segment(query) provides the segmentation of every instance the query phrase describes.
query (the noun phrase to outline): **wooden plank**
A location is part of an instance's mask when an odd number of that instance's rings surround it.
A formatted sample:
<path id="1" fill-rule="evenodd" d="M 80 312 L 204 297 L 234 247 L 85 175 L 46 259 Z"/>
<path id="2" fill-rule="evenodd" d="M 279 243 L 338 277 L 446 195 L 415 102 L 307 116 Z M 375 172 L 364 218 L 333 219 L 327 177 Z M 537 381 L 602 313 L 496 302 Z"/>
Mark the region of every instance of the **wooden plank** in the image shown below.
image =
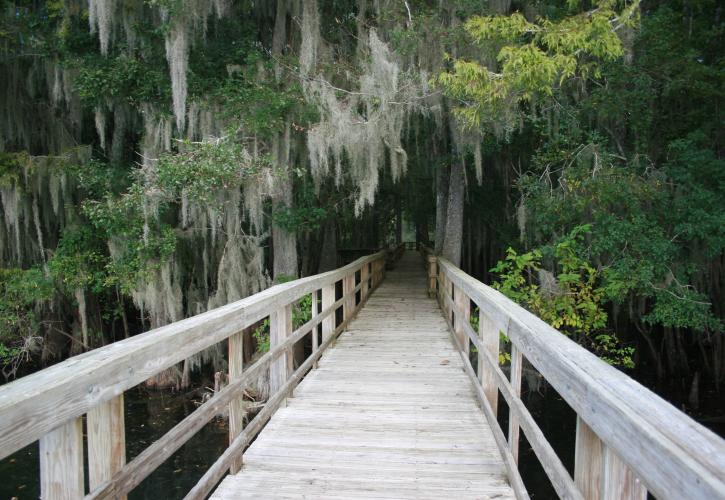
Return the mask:
<path id="1" fill-rule="evenodd" d="M 41 497 L 45 500 L 76 500 L 83 497 L 84 491 L 83 448 L 82 420 L 77 418 L 52 431 L 40 439 L 39 447 L 40 459 L 40 477 Z"/>
<path id="2" fill-rule="evenodd" d="M 498 389 L 493 371 L 485 361 L 486 357 L 481 351 L 487 351 L 491 358 L 498 362 L 499 356 L 499 331 L 497 327 L 481 309 L 479 309 L 479 336 L 480 340 L 478 348 L 479 352 L 478 359 L 478 377 L 495 416 L 497 414 L 498 404 Z"/>
<path id="3" fill-rule="evenodd" d="M 561 498 L 582 498 L 569 474 L 534 420 L 521 401 L 519 396 L 507 380 L 499 368 L 497 359 L 493 359 L 488 351 L 477 346 L 479 350 L 479 358 L 483 359 L 488 368 L 488 372 L 493 374 L 497 388 L 501 390 L 509 406 L 511 417 L 515 418 L 517 425 L 522 425 L 530 443 L 552 484 Z M 475 332 L 465 324 L 469 338 L 472 342 L 475 337 Z M 443 297 L 452 308 L 457 309 L 457 307 L 444 292 Z M 449 324 L 452 333 L 454 328 Z M 469 360 L 465 356 L 464 361 Z"/>
<path id="4" fill-rule="evenodd" d="M 60 425 L 84 414 L 97 405 L 114 397 L 165 369 L 223 340 L 263 318 L 279 306 L 291 303 L 304 295 L 338 280 L 368 263 L 384 259 L 385 251 L 361 258 L 344 267 L 325 273 L 277 285 L 252 296 L 216 309 L 74 357 L 39 372 L 14 381 L 0 388 L 0 459 L 33 442 Z"/>
<path id="5" fill-rule="evenodd" d="M 322 308 L 325 309 L 331 304 L 335 303 L 335 284 L 333 283 L 322 288 Z M 335 314 L 333 313 L 322 322 L 322 341 L 323 343 L 331 336 L 335 329 Z"/>
<path id="6" fill-rule="evenodd" d="M 543 321 L 494 290 L 479 282 L 440 257 L 437 261 L 449 279 L 464 290 L 476 303 L 517 346 L 528 360 L 607 445 L 620 457 L 658 498 L 717 498 L 725 496 L 725 441 L 638 383 L 564 336 Z"/>
<path id="7" fill-rule="evenodd" d="M 350 317 L 354 314 L 356 310 L 355 297 L 355 273 L 351 273 L 343 278 L 343 295 L 345 298 L 343 310 L 344 318 Z"/>
<path id="8" fill-rule="evenodd" d="M 590 500 L 643 500 L 647 498 L 647 492 L 645 487 L 616 455 L 612 450 L 608 448 L 581 418 L 577 418 L 575 453 L 575 480 L 585 499 Z"/>
<path id="9" fill-rule="evenodd" d="M 186 496 L 185 500 L 206 498 L 213 488 L 230 468 L 232 460 L 237 454 L 241 453 L 281 405 L 285 399 L 321 356 L 324 351 L 353 318 L 351 317 L 343 321 L 323 342 L 318 350 L 310 355 L 305 361 L 268 400 L 264 407 L 230 445 Z"/>
<path id="10" fill-rule="evenodd" d="M 117 497 L 129 492 L 168 458 L 213 417 L 217 415 L 235 398 L 240 398 L 247 383 L 255 378 L 289 347 L 306 335 L 309 330 L 317 325 L 333 312 L 343 301 L 336 302 L 296 330 L 283 343 L 271 349 L 243 372 L 241 376 L 230 381 L 228 385 L 174 427 L 161 438 L 148 447 L 109 480 L 91 492 L 86 499 Z M 237 454 L 230 459 L 235 459 Z"/>
<path id="11" fill-rule="evenodd" d="M 307 496 L 317 498 L 450 498 L 454 496 L 485 498 L 513 498 L 501 455 L 488 422 L 481 412 L 469 377 L 461 374 L 462 364 L 438 309 L 426 306 L 434 303 L 427 297 L 425 272 L 417 258 L 410 260 L 405 254 L 365 308 L 359 310 L 357 318 L 323 355 L 318 369 L 311 372 L 297 388 L 287 407 L 277 411 L 245 453 L 245 469 L 224 479 L 211 498 Z M 219 466 L 203 481 L 208 484 L 220 479 Z M 402 361 L 411 350 L 413 363 Z M 435 328 L 419 328 L 430 323 L 439 325 Z M 203 490 L 196 490 L 193 497 L 204 494 Z"/>
<path id="12" fill-rule="evenodd" d="M 270 315 L 270 348 L 283 344 L 292 331 L 292 313 L 291 304 L 287 304 L 279 308 Z M 289 376 L 293 372 L 292 367 L 293 359 L 291 346 L 288 346 L 270 365 L 270 393 L 274 394 L 285 384 Z"/>
<path id="13" fill-rule="evenodd" d="M 361 292 L 361 301 L 364 301 L 368 294 L 369 286 L 369 269 L 367 265 L 361 266 L 361 285 L 362 283 Z"/>
<path id="14" fill-rule="evenodd" d="M 436 293 L 437 267 L 437 261 L 436 256 L 432 255 L 427 255 L 428 273 L 428 294 L 430 298 L 435 297 Z"/>
<path id="15" fill-rule="evenodd" d="M 315 318 L 319 313 L 322 308 L 320 300 L 320 292 L 316 290 L 312 292 L 311 311 L 311 318 Z M 311 331 L 312 337 L 312 353 L 316 352 L 319 346 L 319 329 L 316 325 Z M 317 362 L 312 368 L 317 368 Z"/>
<path id="16" fill-rule="evenodd" d="M 243 345 L 243 338 L 244 334 L 243 331 L 229 337 L 228 344 L 228 372 L 230 382 L 237 380 L 242 377 L 244 356 Z M 229 404 L 229 442 L 231 443 L 242 430 L 245 413 L 244 404 L 242 394 L 239 397 L 233 398 Z M 241 456 L 234 458 L 230 469 L 235 473 L 241 469 L 242 465 L 242 461 Z"/>
<path id="17" fill-rule="evenodd" d="M 88 459 L 89 471 L 89 485 L 92 490 L 111 478 L 114 474 L 122 469 L 126 462 L 125 428 L 124 419 L 124 398 L 122 394 L 112 399 L 99 405 L 88 413 L 87 418 Z"/>
<path id="18" fill-rule="evenodd" d="M 511 355 L 510 376 L 511 386 L 514 392 L 514 396 L 519 400 L 521 394 L 522 372 L 523 359 L 520 351 L 512 343 L 511 350 Z M 508 439 L 509 447 L 513 456 L 515 463 L 518 464 L 519 449 L 519 425 L 518 418 L 515 412 L 510 412 L 509 416 Z"/>
<path id="19" fill-rule="evenodd" d="M 466 294 L 460 289 L 454 287 L 455 291 L 455 311 L 454 332 L 457 337 L 459 347 L 461 347 L 464 353 L 468 355 L 470 351 L 469 347 L 470 343 L 468 338 L 466 326 L 470 326 L 470 300 Z M 471 337 L 476 341 L 477 341 L 475 334 Z"/>
<path id="20" fill-rule="evenodd" d="M 575 468 L 574 479 L 584 498 L 588 500 L 596 499 L 600 500 L 600 485 L 602 480 L 601 475 L 603 468 L 603 444 L 594 432 L 577 416 L 575 454 Z"/>

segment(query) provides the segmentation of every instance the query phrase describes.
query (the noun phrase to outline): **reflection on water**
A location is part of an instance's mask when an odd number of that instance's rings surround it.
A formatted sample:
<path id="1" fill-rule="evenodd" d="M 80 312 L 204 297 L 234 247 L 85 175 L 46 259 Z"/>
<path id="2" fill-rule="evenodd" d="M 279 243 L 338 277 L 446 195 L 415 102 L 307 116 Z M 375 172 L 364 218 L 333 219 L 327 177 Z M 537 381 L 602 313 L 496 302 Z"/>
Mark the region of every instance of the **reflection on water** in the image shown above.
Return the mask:
<path id="1" fill-rule="evenodd" d="M 183 498 L 214 461 L 222 454 L 228 443 L 228 428 L 225 420 L 215 419 L 202 429 L 144 481 L 128 496 L 130 500 L 151 499 L 155 500 Z M 132 459 L 197 408 L 196 401 L 184 394 L 133 389 L 125 393 L 127 460 Z M 0 499 L 32 499 L 40 497 L 38 446 L 37 442 L 0 461 Z"/>

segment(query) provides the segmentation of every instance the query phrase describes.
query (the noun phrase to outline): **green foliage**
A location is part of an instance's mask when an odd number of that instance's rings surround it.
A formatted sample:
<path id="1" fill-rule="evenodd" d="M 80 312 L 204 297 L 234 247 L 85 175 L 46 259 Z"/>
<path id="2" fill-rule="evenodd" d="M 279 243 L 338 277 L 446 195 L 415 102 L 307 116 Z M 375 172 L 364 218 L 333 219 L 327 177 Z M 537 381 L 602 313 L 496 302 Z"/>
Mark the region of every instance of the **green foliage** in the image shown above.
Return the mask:
<path id="1" fill-rule="evenodd" d="M 256 342 L 257 351 L 263 353 L 269 351 L 270 347 L 270 340 L 269 319 L 265 319 L 252 333 L 253 336 Z"/>
<path id="2" fill-rule="evenodd" d="M 634 348 L 620 345 L 614 334 L 605 331 L 607 315 L 603 308 L 604 289 L 599 286 L 601 273 L 578 255 L 585 235 L 591 232 L 590 226 L 581 226 L 574 230 L 551 249 L 536 250 L 520 255 L 509 247 L 506 259 L 500 262 L 491 270 L 501 277 L 493 286 L 508 297 L 525 307 L 551 325 L 599 355 L 608 362 L 630 368 L 634 366 L 632 359 Z M 559 270 L 554 284 L 537 283 L 535 273 L 542 270 L 541 263 L 544 253 L 551 253 L 551 257 Z"/>
<path id="3" fill-rule="evenodd" d="M 645 299 L 652 305 L 650 311 L 641 311 L 636 319 L 651 324 L 695 329 L 699 331 L 720 331 L 722 327 L 706 297 L 688 284 L 701 270 L 696 248 L 702 248 L 707 259 L 720 254 L 725 247 L 724 229 L 725 217 L 720 207 L 725 205 L 724 163 L 702 146 L 702 136 L 697 134 L 687 139 L 674 141 L 669 149 L 669 161 L 659 169 L 637 160 L 626 163 L 597 144 L 573 147 L 560 141 L 546 145 L 535 159 L 538 169 L 520 180 L 532 218 L 530 225 L 537 228 L 538 239 L 552 241 L 557 235 L 583 224 L 590 226 L 587 250 L 589 260 L 599 263 L 602 290 L 606 299 L 620 304 L 634 297 Z"/>
<path id="4" fill-rule="evenodd" d="M 3 373 L 6 378 L 14 375 L 20 363 L 28 360 L 33 352 L 39 345 L 38 339 L 40 323 L 36 310 L 38 306 L 52 297 L 53 293 L 52 281 L 38 268 L 33 268 L 26 270 L 14 268 L 0 268 L 0 364 Z"/>
<path id="5" fill-rule="evenodd" d="M 107 284 L 107 269 L 109 262 L 106 250 L 106 242 L 99 237 L 99 232 L 88 226 L 66 228 L 56 250 L 47 264 L 52 277 L 70 290 L 81 288 L 88 288 L 95 293 L 100 293 Z"/>
<path id="6" fill-rule="evenodd" d="M 510 114 L 517 105 L 552 96 L 556 88 L 572 77 L 601 78 L 600 62 L 614 61 L 623 54 L 622 42 L 614 31 L 622 26 L 631 26 L 636 18 L 637 2 L 617 13 L 611 0 L 602 0 L 593 10 L 555 20 L 543 18 L 537 23 L 528 22 L 519 12 L 508 16 L 474 16 L 467 21 L 465 27 L 471 37 L 482 49 L 496 52 L 499 68 L 490 68 L 474 60 L 455 59 L 451 70 L 438 75 L 434 80 L 450 96 L 464 103 L 455 110 L 465 125 L 476 128 L 487 122 L 496 121 L 501 114 Z"/>
<path id="7" fill-rule="evenodd" d="M 178 201 L 184 193 L 189 200 L 210 205 L 217 197 L 219 191 L 236 188 L 241 185 L 245 177 L 253 176 L 259 172 L 261 164 L 266 163 L 268 159 L 254 160 L 242 144 L 221 140 L 220 141 L 195 143 L 185 142 L 183 150 L 178 153 L 168 153 L 161 156 L 156 164 L 156 175 L 150 187 L 159 191 L 165 201 Z M 139 179 L 138 182 L 146 182 L 146 179 Z"/>
<path id="8" fill-rule="evenodd" d="M 81 98 L 89 105 L 101 105 L 107 103 L 109 99 L 118 102 L 124 101 L 135 106 L 147 102 L 170 101 L 170 80 L 165 67 L 123 54 L 114 57 L 105 57 L 98 55 L 90 55 L 83 58 L 74 60 L 70 64 L 79 69 L 78 74 L 74 81 L 75 88 Z"/>
<path id="9" fill-rule="evenodd" d="M 272 215 L 274 224 L 290 232 L 299 231 L 313 231 L 319 229 L 322 222 L 327 218 L 327 211 L 323 208 L 311 206 L 307 207 L 296 207 L 292 208 L 284 207 L 280 207 L 275 210 Z"/>
<path id="10" fill-rule="evenodd" d="M 311 308 L 312 304 L 312 294 L 308 294 L 298 301 L 293 308 L 292 315 L 293 313 L 293 329 L 297 329 L 312 319 L 312 312 Z"/>

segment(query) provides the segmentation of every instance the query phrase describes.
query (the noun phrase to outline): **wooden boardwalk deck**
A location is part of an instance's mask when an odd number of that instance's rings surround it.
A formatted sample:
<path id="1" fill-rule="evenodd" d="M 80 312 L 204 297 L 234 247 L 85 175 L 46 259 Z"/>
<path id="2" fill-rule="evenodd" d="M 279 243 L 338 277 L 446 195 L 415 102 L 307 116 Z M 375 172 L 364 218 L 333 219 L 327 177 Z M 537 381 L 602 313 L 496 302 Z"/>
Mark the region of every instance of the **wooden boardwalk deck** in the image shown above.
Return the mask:
<path id="1" fill-rule="evenodd" d="M 216 500 L 243 498 L 514 498 L 500 453 L 484 415 L 478 407 L 471 382 L 462 369 L 462 364 L 436 301 L 427 297 L 426 275 L 418 256 L 411 252 L 405 255 L 338 340 L 322 357 L 318 368 L 312 371 L 299 386 L 285 408 L 279 410 L 244 455 L 244 466 L 241 472 L 226 477 L 211 497 Z"/>

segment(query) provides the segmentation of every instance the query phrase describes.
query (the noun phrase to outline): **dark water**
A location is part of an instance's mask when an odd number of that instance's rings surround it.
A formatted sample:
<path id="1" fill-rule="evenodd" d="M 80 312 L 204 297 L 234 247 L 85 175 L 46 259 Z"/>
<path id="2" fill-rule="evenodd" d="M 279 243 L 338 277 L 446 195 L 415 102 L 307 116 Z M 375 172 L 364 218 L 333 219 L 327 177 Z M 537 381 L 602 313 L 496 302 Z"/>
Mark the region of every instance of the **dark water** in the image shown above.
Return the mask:
<path id="1" fill-rule="evenodd" d="M 211 464 L 221 455 L 228 443 L 228 428 L 225 419 L 215 419 L 209 423 L 135 489 L 128 497 L 132 500 L 151 499 L 156 500 L 182 498 L 197 482 Z M 127 456 L 129 461 L 160 437 L 197 408 L 199 398 L 181 393 L 152 391 L 136 388 L 125 393 L 125 413 Z M 39 469 L 38 446 L 37 442 L 0 461 L 0 499 L 34 499 L 39 497 Z"/>

